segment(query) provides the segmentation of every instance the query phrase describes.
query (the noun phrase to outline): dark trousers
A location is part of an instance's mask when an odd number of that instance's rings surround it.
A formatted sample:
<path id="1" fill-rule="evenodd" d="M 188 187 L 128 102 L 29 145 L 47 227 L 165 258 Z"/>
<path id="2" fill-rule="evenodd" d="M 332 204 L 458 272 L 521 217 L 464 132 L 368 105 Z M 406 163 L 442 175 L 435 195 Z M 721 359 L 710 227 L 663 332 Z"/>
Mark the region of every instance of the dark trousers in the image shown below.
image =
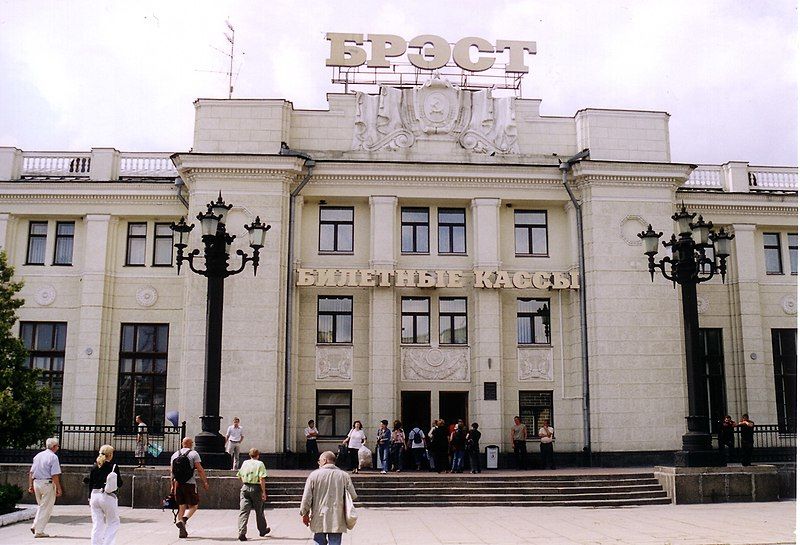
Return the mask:
<path id="1" fill-rule="evenodd" d="M 423 457 L 425 450 L 424 448 L 418 448 L 412 448 L 411 451 L 416 469 L 419 470 L 421 469 Z"/>
<path id="2" fill-rule="evenodd" d="M 750 466 L 751 464 L 752 455 L 753 447 L 753 443 L 743 442 L 741 444 L 741 461 L 743 466 Z"/>
<path id="3" fill-rule="evenodd" d="M 358 469 L 359 465 L 358 460 L 358 449 L 352 448 L 348 448 L 349 460 L 350 464 L 349 469 L 353 470 Z"/>
<path id="4" fill-rule="evenodd" d="M 438 450 L 434 452 L 434 460 L 435 470 L 440 473 L 449 469 L 447 453 L 446 451 Z"/>
<path id="5" fill-rule="evenodd" d="M 391 459 L 392 467 L 395 471 L 399 471 L 403 469 L 403 449 L 404 445 L 401 443 L 393 443 L 391 446 Z"/>
<path id="6" fill-rule="evenodd" d="M 527 448 L 526 441 L 522 440 L 514 440 L 513 442 L 515 458 L 516 462 L 516 468 L 519 470 L 523 470 L 527 468 Z"/>
<path id="7" fill-rule="evenodd" d="M 470 468 L 472 472 L 480 473 L 481 470 L 480 465 L 480 460 L 479 451 L 475 450 L 469 450 L 468 453 Z"/>
<path id="8" fill-rule="evenodd" d="M 555 469 L 554 458 L 554 454 L 553 443 L 540 443 L 540 449 L 542 466 L 543 468 L 550 467 L 551 469 Z"/>
<path id="9" fill-rule="evenodd" d="M 318 468 L 317 461 L 319 457 L 319 452 L 316 440 L 306 440 L 306 450 L 309 460 L 308 465 L 313 468 Z"/>

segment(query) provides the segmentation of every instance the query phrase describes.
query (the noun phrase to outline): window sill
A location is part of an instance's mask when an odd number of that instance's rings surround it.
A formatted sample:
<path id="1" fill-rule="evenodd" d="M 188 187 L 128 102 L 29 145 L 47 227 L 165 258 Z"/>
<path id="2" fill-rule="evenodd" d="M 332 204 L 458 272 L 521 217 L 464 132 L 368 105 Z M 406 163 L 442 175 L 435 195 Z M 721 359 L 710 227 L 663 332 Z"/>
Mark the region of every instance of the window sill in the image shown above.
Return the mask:
<path id="1" fill-rule="evenodd" d="M 516 255 L 515 253 L 515 257 L 522 258 L 528 258 L 532 257 L 543 258 L 550 258 L 549 254 L 521 254 L 517 253 Z"/>
<path id="2" fill-rule="evenodd" d="M 73 264 L 71 263 L 52 263 L 51 266 L 57 266 L 64 267 L 73 266 Z"/>
<path id="3" fill-rule="evenodd" d="M 416 252 L 410 251 L 412 252 L 401 252 L 400 256 L 417 256 L 430 255 L 430 252 Z"/>
<path id="4" fill-rule="evenodd" d="M 143 264 L 131 264 L 127 263 L 123 266 L 126 267 L 144 267 L 147 265 Z"/>
<path id="5" fill-rule="evenodd" d="M 45 263 L 25 263 L 24 266 L 45 266 Z"/>
<path id="6" fill-rule="evenodd" d="M 517 346 L 519 348 L 534 348 L 538 347 L 545 348 L 553 348 L 553 347 L 552 343 L 532 343 L 522 344 L 518 343 Z"/>
<path id="7" fill-rule="evenodd" d="M 152 267 L 163 268 L 172 268 L 175 266 L 172 264 L 155 264 L 155 263 L 151 265 Z"/>
<path id="8" fill-rule="evenodd" d="M 317 341 L 316 346 L 321 347 L 353 347 L 353 343 L 352 342 L 346 343 L 345 342 L 339 343 L 331 342 L 333 343 L 322 343 L 318 342 Z"/>
<path id="9" fill-rule="evenodd" d="M 401 341 L 400 346 L 403 347 L 415 347 L 426 348 L 424 347 L 430 348 L 434 346 L 429 343 L 402 343 Z"/>
<path id="10" fill-rule="evenodd" d="M 440 252 L 437 256 L 444 257 L 449 256 L 464 257 L 468 257 L 469 254 L 465 252 Z"/>
<path id="11" fill-rule="evenodd" d="M 318 255 L 354 255 L 354 251 L 326 251 L 318 250 Z"/>

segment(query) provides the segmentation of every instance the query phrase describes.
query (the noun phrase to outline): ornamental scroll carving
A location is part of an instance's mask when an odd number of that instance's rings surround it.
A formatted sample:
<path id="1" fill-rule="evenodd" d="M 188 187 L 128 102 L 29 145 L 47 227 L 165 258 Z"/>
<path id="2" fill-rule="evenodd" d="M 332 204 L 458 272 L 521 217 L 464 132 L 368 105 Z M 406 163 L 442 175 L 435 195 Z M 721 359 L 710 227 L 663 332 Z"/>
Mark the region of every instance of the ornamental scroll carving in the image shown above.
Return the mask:
<path id="1" fill-rule="evenodd" d="M 401 371 L 403 380 L 418 381 L 469 382 L 470 373 L 469 354 L 469 347 L 401 347 Z"/>
<path id="2" fill-rule="evenodd" d="M 456 88 L 448 81 L 442 79 L 438 73 L 434 73 L 433 77 L 420 87 L 407 89 L 382 86 L 378 95 L 372 95 L 361 92 L 356 92 L 356 118 L 352 149 L 358 151 L 396 150 L 413 147 L 416 142 L 422 140 L 456 140 L 462 148 L 477 153 L 518 154 L 517 132 L 514 97 L 493 98 L 490 89 L 472 91 Z"/>
<path id="3" fill-rule="evenodd" d="M 553 352 L 551 347 L 543 347 L 541 348 L 518 348 L 518 379 L 521 381 L 531 381 L 538 380 L 553 381 Z"/>
<path id="4" fill-rule="evenodd" d="M 316 346 L 316 380 L 352 380 L 353 354 L 353 350 L 352 346 Z"/>

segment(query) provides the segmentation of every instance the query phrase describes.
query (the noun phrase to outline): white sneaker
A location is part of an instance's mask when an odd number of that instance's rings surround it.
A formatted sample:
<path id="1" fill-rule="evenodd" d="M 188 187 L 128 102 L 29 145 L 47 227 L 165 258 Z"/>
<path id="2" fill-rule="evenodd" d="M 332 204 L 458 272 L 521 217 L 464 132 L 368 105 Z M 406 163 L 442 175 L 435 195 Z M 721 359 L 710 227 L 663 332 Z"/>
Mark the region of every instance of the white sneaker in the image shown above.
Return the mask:
<path id="1" fill-rule="evenodd" d="M 385 474 L 388 472 L 385 470 L 381 470 L 382 475 L 383 474 Z"/>

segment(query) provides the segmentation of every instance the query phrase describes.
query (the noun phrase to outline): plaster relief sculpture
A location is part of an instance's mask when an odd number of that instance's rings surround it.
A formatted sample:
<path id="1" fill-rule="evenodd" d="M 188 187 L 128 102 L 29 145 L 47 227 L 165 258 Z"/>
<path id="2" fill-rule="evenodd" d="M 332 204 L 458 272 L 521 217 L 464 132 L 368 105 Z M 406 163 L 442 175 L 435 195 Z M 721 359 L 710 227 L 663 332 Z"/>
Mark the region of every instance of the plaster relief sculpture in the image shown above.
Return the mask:
<path id="1" fill-rule="evenodd" d="M 782 298 L 781 302 L 781 306 L 784 312 L 788 315 L 797 315 L 797 306 L 796 297 L 792 295 L 787 295 Z"/>
<path id="2" fill-rule="evenodd" d="M 543 347 L 541 348 L 518 348 L 518 379 L 521 381 L 531 381 L 538 380 L 553 381 L 553 352 L 551 347 Z"/>
<path id="3" fill-rule="evenodd" d="M 620 238 L 626 242 L 629 246 L 642 246 L 642 240 L 636 236 L 638 233 L 646 229 L 648 224 L 641 216 L 635 215 L 628 215 L 620 223 L 619 234 Z"/>
<path id="4" fill-rule="evenodd" d="M 138 289 L 136 295 L 136 300 L 139 305 L 143 307 L 151 307 L 157 302 L 158 298 L 158 293 L 156 289 L 152 286 L 146 286 Z"/>
<path id="5" fill-rule="evenodd" d="M 401 347 L 401 370 L 403 380 L 421 381 L 469 382 L 469 347 Z"/>
<path id="6" fill-rule="evenodd" d="M 352 380 L 353 354 L 353 350 L 352 346 L 316 346 L 316 380 Z"/>
<path id="7" fill-rule="evenodd" d="M 47 285 L 38 289 L 35 294 L 34 299 L 37 304 L 41 306 L 48 306 L 52 304 L 55 300 L 57 294 L 55 288 L 51 285 Z"/>
<path id="8" fill-rule="evenodd" d="M 492 153 L 503 154 L 518 153 L 517 132 L 514 101 L 512 97 L 493 98 L 490 89 L 475 91 L 459 89 L 436 73 L 420 87 L 403 90 L 383 85 L 378 95 L 371 95 L 361 92 L 356 92 L 356 116 L 352 150 L 360 151 L 394 150 L 413 147 L 420 140 L 456 141 L 464 149 L 477 153 Z"/>

